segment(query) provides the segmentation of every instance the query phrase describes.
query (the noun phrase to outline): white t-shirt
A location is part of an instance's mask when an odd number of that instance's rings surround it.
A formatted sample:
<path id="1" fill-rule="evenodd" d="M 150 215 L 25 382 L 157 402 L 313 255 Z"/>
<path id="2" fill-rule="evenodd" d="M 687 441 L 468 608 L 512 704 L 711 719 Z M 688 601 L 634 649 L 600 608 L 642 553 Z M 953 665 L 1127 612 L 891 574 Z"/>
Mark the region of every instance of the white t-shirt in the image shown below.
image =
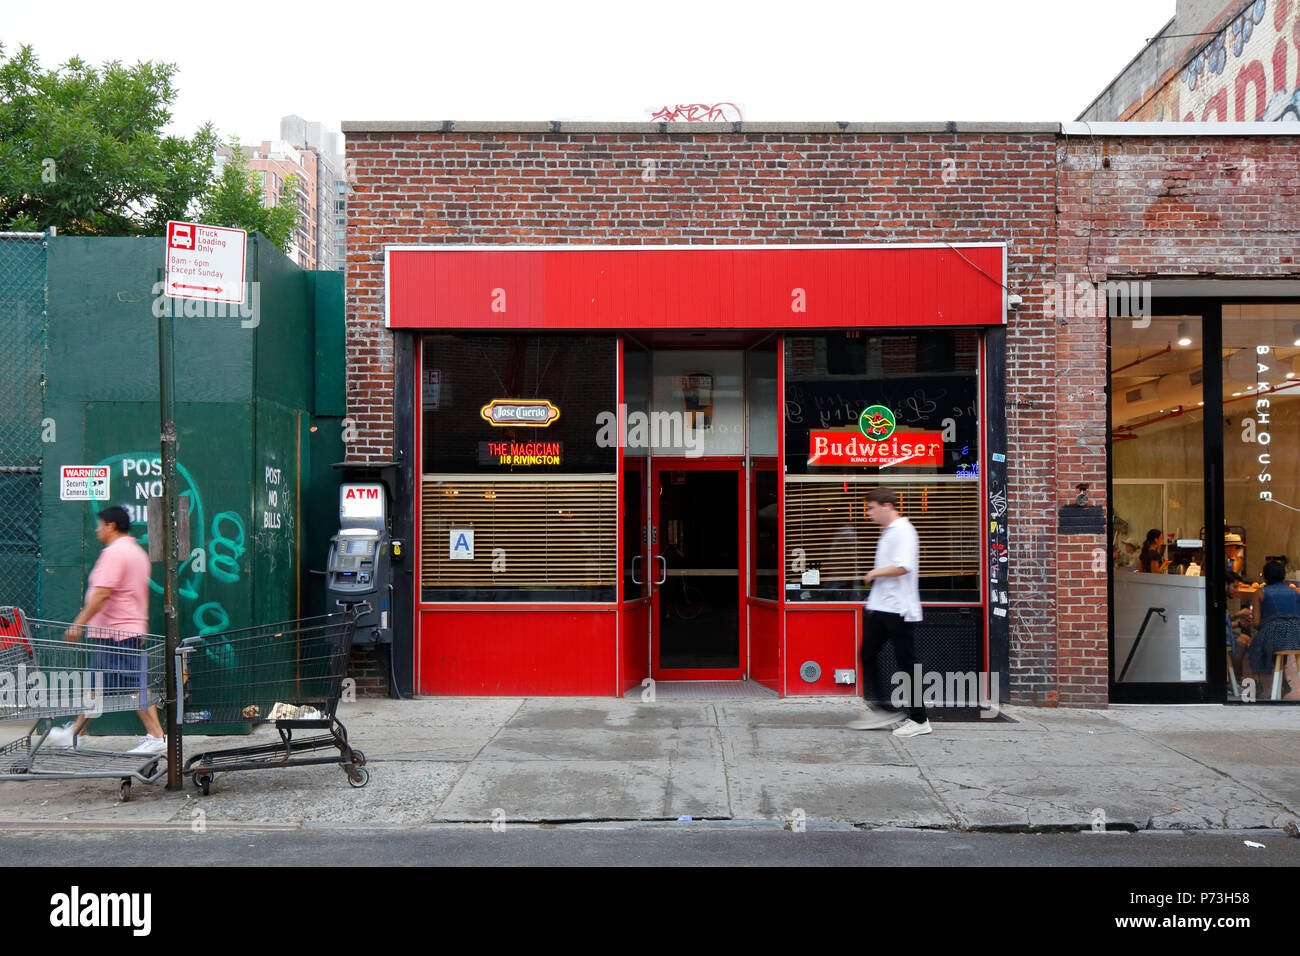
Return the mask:
<path id="1" fill-rule="evenodd" d="M 900 516 L 883 528 L 876 550 L 874 568 L 903 567 L 908 573 L 897 576 L 873 578 L 865 607 L 869 610 L 898 614 L 908 621 L 916 622 L 923 619 L 919 592 L 919 540 L 916 530 L 907 518 Z"/>

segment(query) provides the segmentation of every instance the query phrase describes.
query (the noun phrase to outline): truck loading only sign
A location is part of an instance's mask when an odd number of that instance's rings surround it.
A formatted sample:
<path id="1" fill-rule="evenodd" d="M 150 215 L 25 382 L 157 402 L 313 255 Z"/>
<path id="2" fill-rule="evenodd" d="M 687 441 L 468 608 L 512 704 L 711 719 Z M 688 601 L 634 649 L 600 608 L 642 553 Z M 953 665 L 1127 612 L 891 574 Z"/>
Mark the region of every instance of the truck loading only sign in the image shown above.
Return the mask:
<path id="1" fill-rule="evenodd" d="M 165 294 L 173 297 L 242 304 L 245 297 L 245 260 L 247 233 L 240 229 L 218 227 L 186 222 L 168 221 L 167 232 Z"/>

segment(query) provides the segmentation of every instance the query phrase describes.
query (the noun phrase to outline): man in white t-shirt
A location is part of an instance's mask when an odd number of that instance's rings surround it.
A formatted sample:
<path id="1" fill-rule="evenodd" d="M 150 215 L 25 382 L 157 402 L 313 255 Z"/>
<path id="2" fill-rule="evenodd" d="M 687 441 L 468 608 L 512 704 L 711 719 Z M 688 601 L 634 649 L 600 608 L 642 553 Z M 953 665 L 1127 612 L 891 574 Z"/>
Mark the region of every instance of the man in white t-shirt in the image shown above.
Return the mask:
<path id="1" fill-rule="evenodd" d="M 892 643 L 899 670 L 908 676 L 903 687 L 913 686 L 915 657 L 914 627 L 922 618 L 919 590 L 919 538 L 910 521 L 898 513 L 898 496 L 889 488 L 877 488 L 866 495 L 868 518 L 883 529 L 877 545 L 873 570 L 866 574 L 864 581 L 871 587 L 865 607 L 861 655 L 864 698 L 869 695 L 876 658 L 885 642 Z M 921 696 L 922 688 L 915 686 L 906 710 L 869 711 L 868 716 L 849 723 L 853 729 L 877 729 L 899 724 L 893 731 L 895 736 L 910 737 L 932 732 Z"/>

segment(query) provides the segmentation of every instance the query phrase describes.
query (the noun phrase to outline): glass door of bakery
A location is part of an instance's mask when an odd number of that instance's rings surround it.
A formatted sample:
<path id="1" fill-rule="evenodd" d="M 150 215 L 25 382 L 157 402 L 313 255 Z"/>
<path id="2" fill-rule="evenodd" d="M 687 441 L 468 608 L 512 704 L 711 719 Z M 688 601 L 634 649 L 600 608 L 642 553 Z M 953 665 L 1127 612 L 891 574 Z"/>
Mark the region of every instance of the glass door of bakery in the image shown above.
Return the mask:
<path id="1" fill-rule="evenodd" d="M 1256 300 L 1156 299 L 1153 316 L 1110 320 L 1110 471 L 1111 699 L 1114 703 L 1300 701 L 1300 680 L 1289 645 L 1300 644 L 1300 412 L 1300 303 Z"/>

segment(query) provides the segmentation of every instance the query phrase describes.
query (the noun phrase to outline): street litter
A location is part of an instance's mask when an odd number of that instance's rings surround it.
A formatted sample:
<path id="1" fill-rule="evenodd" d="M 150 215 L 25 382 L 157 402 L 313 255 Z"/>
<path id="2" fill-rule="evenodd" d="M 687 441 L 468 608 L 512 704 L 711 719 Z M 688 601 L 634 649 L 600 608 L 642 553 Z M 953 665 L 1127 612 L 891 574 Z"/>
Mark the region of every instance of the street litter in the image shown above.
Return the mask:
<path id="1" fill-rule="evenodd" d="M 266 717 L 267 721 L 286 719 L 317 720 L 323 719 L 323 715 L 313 707 L 307 706 L 295 706 L 281 702 L 276 702 Z"/>
<path id="2" fill-rule="evenodd" d="M 181 651 L 192 659 L 184 697 L 203 707 L 201 720 L 185 720 L 192 726 L 260 718 L 273 723 L 280 739 L 272 743 L 204 752 L 188 758 L 183 770 L 204 795 L 208 795 L 215 773 L 301 765 L 340 764 L 353 787 L 362 788 L 369 782 L 365 754 L 349 745 L 346 729 L 336 715 L 358 617 L 371 609 L 360 603 L 341 613 L 190 638 L 182 642 Z M 328 731 L 314 736 L 294 736 L 295 731 Z"/>
<path id="3" fill-rule="evenodd" d="M 1266 848 L 1264 844 L 1259 843 L 1248 840 L 1244 841 L 1244 845 L 1249 847 L 1256 848 Z"/>

